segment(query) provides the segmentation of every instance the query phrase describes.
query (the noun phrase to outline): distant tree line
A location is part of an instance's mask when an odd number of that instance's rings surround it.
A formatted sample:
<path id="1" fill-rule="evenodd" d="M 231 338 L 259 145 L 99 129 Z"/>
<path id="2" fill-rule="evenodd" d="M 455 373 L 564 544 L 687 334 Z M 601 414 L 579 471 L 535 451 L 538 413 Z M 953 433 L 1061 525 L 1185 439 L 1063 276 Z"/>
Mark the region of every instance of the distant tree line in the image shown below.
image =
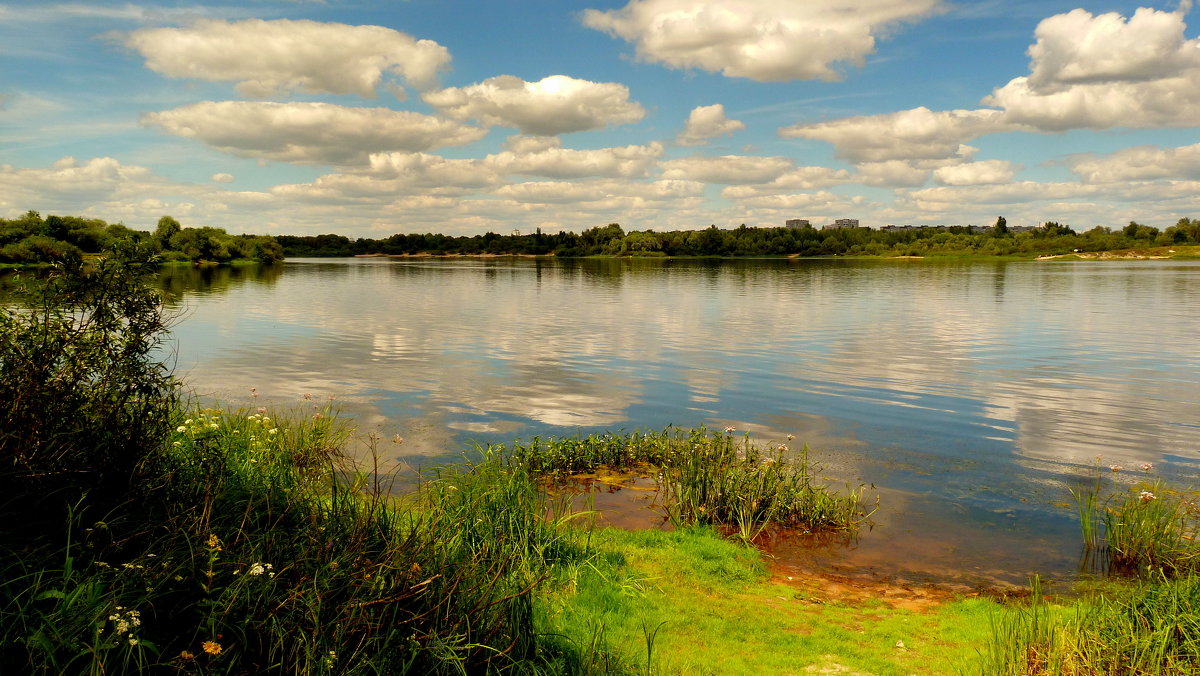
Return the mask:
<path id="1" fill-rule="evenodd" d="M 48 263 L 81 258 L 86 254 L 101 254 L 112 249 L 114 243 L 125 240 L 134 242 L 148 248 L 165 262 L 182 261 L 225 263 L 237 260 L 250 260 L 266 263 L 283 261 L 284 251 L 274 237 L 257 235 L 230 235 L 223 229 L 212 227 L 183 227 L 174 217 L 162 216 L 153 232 L 133 230 L 120 223 L 110 224 L 100 219 L 51 215 L 44 218 L 35 210 L 15 219 L 0 219 L 0 263 L 19 264 Z"/>
<path id="2" fill-rule="evenodd" d="M 490 255 L 623 256 L 775 256 L 872 255 L 876 256 L 977 254 L 986 255 L 1039 255 L 1118 250 L 1157 246 L 1200 244 L 1200 219 L 1183 219 L 1163 231 L 1133 222 L 1122 228 L 1095 227 L 1081 234 L 1055 221 L 1030 229 L 1009 228 L 1003 216 L 991 227 L 954 226 L 924 227 L 882 230 L 859 227 L 817 229 L 810 226 L 795 228 L 752 228 L 744 225 L 737 228 L 663 232 L 645 231 L 626 232 L 616 222 L 577 233 L 569 232 L 500 235 L 496 233 L 470 236 L 435 234 L 397 234 L 381 239 L 351 238 L 334 234 L 276 237 L 288 257 L 326 257 L 374 254 Z"/>

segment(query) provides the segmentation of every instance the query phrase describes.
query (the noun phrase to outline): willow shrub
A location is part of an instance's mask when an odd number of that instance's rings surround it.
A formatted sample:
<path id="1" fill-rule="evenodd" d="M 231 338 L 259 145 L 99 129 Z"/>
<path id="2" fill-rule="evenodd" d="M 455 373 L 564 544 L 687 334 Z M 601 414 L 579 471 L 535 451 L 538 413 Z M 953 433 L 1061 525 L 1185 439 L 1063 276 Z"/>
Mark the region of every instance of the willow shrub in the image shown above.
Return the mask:
<path id="1" fill-rule="evenodd" d="M 177 402 L 177 388 L 169 368 L 160 360 L 167 323 L 158 294 L 143 282 L 157 267 L 145 250 L 123 242 L 112 256 L 87 264 L 71 260 L 53 269 L 47 277 L 21 277 L 7 303 L 0 304 L 0 507 L 6 515 L 0 545 L 25 551 L 47 544 L 44 536 L 60 534 L 67 506 L 94 513 L 108 511 L 125 499 L 136 469 L 166 438 Z"/>

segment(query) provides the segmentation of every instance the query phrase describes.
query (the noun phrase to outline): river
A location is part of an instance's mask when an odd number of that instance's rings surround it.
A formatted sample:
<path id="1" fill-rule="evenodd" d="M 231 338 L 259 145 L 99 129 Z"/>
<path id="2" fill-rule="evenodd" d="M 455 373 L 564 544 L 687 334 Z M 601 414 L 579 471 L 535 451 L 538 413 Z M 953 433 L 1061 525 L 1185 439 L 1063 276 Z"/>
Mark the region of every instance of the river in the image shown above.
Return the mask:
<path id="1" fill-rule="evenodd" d="M 1200 478 L 1200 261 L 961 262 L 844 260 L 738 260 L 294 259 L 274 268 L 165 269 L 160 282 L 172 294 L 174 360 L 178 371 L 198 397 L 226 405 L 303 410 L 305 394 L 336 400 L 363 433 L 373 432 L 383 467 L 429 465 L 455 458 L 472 445 L 527 437 L 680 426 L 732 427 L 765 442 L 791 435 L 810 446 L 832 485 L 865 485 L 867 495 L 881 497 L 872 525 L 856 541 L 786 554 L 828 569 L 871 572 L 904 581 L 1022 582 L 1030 573 L 1069 577 L 1078 567 L 1079 538 L 1068 491 L 1096 478 L 1130 484 L 1160 476 L 1187 488 Z"/>

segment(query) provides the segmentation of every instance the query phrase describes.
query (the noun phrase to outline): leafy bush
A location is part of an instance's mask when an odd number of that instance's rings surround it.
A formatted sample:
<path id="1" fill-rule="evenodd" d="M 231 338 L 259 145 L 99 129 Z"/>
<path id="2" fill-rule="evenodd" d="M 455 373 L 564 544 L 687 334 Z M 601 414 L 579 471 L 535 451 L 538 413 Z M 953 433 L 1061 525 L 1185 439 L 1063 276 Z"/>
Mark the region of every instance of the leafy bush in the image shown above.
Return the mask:
<path id="1" fill-rule="evenodd" d="M 0 503 L 10 522 L 0 538 L 0 545 L 27 549 L 43 535 L 62 531 L 63 507 L 83 501 L 103 509 L 126 497 L 135 468 L 167 437 L 177 392 L 170 370 L 159 360 L 166 323 L 159 295 L 143 284 L 143 277 L 156 267 L 148 253 L 129 244 L 115 255 L 86 266 L 77 259 L 64 260 L 46 279 L 21 278 L 14 303 L 0 307 Z"/>

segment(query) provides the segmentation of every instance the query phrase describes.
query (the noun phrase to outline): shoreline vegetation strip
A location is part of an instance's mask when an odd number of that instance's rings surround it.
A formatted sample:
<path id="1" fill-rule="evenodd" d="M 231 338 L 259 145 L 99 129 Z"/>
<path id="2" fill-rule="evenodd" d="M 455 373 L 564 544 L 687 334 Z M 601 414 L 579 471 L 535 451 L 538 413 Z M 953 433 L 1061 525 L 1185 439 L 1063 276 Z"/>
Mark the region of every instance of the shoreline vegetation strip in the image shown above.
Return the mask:
<path id="1" fill-rule="evenodd" d="M 277 263 L 289 257 L 408 256 L 553 256 L 563 258 L 612 257 L 664 258 L 823 257 L 905 258 L 1082 259 L 1200 258 L 1200 219 L 1183 218 L 1162 230 L 1132 221 L 1123 227 L 1098 226 L 1081 233 L 1067 225 L 1049 221 L 1036 226 L 1009 227 L 1002 216 L 992 225 L 849 227 L 763 227 L 709 228 L 677 231 L 627 231 L 617 222 L 576 232 L 564 231 L 457 236 L 434 233 L 398 233 L 381 239 L 355 238 L 334 234 L 310 235 L 232 235 L 217 226 L 186 227 L 169 215 L 161 217 L 153 231 L 136 230 L 119 223 L 109 224 L 101 219 L 41 214 L 33 209 L 20 218 L 0 219 L 0 266 L 19 266 L 69 262 L 111 253 L 118 242 L 134 243 L 157 255 L 162 263 L 220 264 Z"/>
<path id="2" fill-rule="evenodd" d="M 848 530 L 868 515 L 859 492 L 835 493 L 816 483 L 805 450 L 755 445 L 729 431 L 678 429 L 577 439 L 531 440 L 489 449 L 475 462 L 443 468 L 409 496 L 389 497 L 339 454 L 348 430 L 331 404 L 303 400 L 295 411 L 201 409 L 187 402 L 180 383 L 153 357 L 166 329 L 160 296 L 142 283 L 153 270 L 147 251 L 130 248 L 93 265 L 65 265 L 46 280 L 28 280 L 22 305 L 0 306 L 0 497 L 7 517 L 0 533 L 0 671 L 41 674 L 165 673 L 446 674 L 906 673 L 1171 674 L 1200 670 L 1193 540 L 1195 512 L 1160 486 L 1130 496 L 1123 489 L 1081 500 L 1099 546 L 1125 557 L 1145 551 L 1131 577 L 1078 600 L 1045 599 L 1038 583 L 1024 603 L 965 598 L 921 611 L 892 607 L 879 599 L 848 603 L 767 573 L 760 553 L 744 544 L 764 522 Z M 597 466 L 655 468 L 677 530 L 635 532 L 601 529 L 548 494 L 545 479 Z"/>

